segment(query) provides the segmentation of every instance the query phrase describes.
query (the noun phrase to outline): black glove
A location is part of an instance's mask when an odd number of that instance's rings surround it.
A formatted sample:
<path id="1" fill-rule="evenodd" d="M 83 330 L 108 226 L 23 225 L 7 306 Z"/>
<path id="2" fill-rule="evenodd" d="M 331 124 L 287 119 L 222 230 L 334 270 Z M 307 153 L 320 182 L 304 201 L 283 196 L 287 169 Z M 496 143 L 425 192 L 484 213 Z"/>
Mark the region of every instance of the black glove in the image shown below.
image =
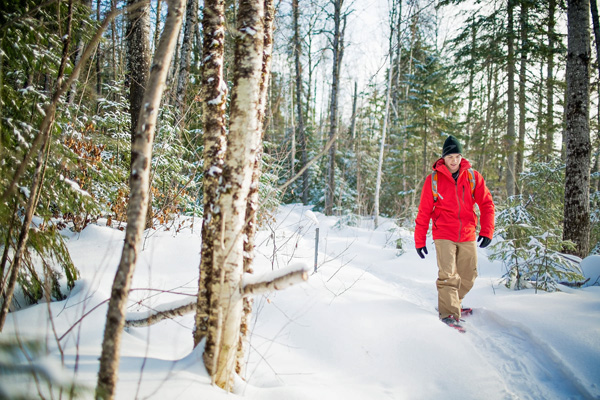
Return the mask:
<path id="1" fill-rule="evenodd" d="M 479 236 L 477 240 L 477 242 L 480 242 L 481 240 L 480 248 L 484 248 L 488 246 L 490 244 L 491 240 L 490 238 L 483 236 Z"/>
<path id="2" fill-rule="evenodd" d="M 416 250 L 419 256 L 423 259 L 424 259 L 426 254 L 428 254 L 428 252 L 426 246 L 419 248 L 416 249 Z M 423 253 L 424 251 L 424 255 Z"/>

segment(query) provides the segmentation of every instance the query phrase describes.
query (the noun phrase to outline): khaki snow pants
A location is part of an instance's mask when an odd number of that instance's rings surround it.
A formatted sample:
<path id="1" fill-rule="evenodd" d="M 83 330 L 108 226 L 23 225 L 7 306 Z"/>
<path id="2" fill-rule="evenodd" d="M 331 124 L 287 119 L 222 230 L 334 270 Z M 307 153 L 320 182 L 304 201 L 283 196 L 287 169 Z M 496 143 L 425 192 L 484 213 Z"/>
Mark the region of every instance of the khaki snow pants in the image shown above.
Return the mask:
<path id="1" fill-rule="evenodd" d="M 458 319 L 461 317 L 461 302 L 465 295 L 470 291 L 474 284 L 477 274 L 477 254 L 476 241 L 464 242 L 455 242 L 448 240 L 441 240 L 439 239 L 434 241 L 437 253 L 438 273 L 438 278 L 436 284 L 438 292 L 438 309 L 440 318 L 444 318 L 452 315 Z"/>

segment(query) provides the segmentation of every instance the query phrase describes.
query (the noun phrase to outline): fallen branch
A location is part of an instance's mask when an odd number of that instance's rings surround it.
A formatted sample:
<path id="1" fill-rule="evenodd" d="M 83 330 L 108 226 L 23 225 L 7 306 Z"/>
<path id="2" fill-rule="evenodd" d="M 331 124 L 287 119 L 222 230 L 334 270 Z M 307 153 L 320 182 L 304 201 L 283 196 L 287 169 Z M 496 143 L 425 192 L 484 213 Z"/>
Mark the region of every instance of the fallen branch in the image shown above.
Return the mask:
<path id="1" fill-rule="evenodd" d="M 295 284 L 303 282 L 308 280 L 308 271 L 306 265 L 302 264 L 295 264 L 286 268 L 275 271 L 271 273 L 256 277 L 251 274 L 245 274 L 242 282 L 241 291 L 241 296 L 245 297 L 264 293 L 276 290 L 282 290 Z M 161 306 L 161 310 L 152 309 L 142 317 L 128 316 L 125 321 L 125 327 L 148 327 L 164 320 L 183 316 L 192 313 L 196 311 L 197 303 L 196 296 L 187 299 L 182 305 L 181 301 L 176 302 L 176 307 L 173 303 Z"/>
<path id="2" fill-rule="evenodd" d="M 245 277 L 243 281 L 242 292 L 243 296 L 255 295 L 275 290 L 281 290 L 301 282 L 308 280 L 308 271 L 306 265 L 302 264 L 295 264 L 288 267 L 260 277 L 256 280 L 252 275 L 248 274 L 246 276 L 250 275 L 250 277 Z"/>
<path id="3" fill-rule="evenodd" d="M 142 318 L 127 318 L 125 322 L 125 327 L 145 327 L 153 325 L 163 320 L 183 316 L 195 312 L 197 300 L 195 296 L 188 299 L 187 303 L 174 308 L 170 308 L 165 310 L 151 310 L 149 316 Z M 161 307 L 165 309 L 165 306 Z"/>

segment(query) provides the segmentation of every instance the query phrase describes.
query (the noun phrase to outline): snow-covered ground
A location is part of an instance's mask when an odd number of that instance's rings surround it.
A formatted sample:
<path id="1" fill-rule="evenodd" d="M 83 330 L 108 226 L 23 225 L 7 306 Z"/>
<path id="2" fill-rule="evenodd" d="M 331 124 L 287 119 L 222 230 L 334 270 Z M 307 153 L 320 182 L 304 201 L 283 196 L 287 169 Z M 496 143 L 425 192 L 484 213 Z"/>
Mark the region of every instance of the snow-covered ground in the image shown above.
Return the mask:
<path id="1" fill-rule="evenodd" d="M 123 336 L 117 399 L 249 399 L 274 400 L 460 399 L 600 399 L 600 286 L 554 292 L 509 291 L 500 282 L 504 267 L 487 259 L 486 250 L 479 249 L 479 278 L 464 304 L 475 308 L 474 314 L 465 318 L 466 334 L 460 333 L 439 322 L 435 308 L 437 304 L 435 248 L 428 240 L 429 255 L 422 261 L 415 252 L 411 233 L 386 220 L 374 231 L 367 220 L 352 228 L 299 205 L 282 206 L 274 223 L 258 233 L 255 271 L 259 275 L 300 261 L 313 269 L 316 227 L 320 232 L 318 269 L 306 283 L 255 298 L 252 331 L 244 380 L 238 379 L 235 394 L 227 394 L 211 384 L 201 361 L 202 348 L 192 349 L 193 314 L 160 323 L 149 328 L 129 328 Z M 60 378 L 76 377 L 78 382 L 93 388 L 95 384 L 108 297 L 122 248 L 123 231 L 94 224 L 68 239 L 68 247 L 82 276 L 66 301 L 34 306 L 9 315 L 2 337 L 17 333 L 22 338 L 41 335 L 51 350 L 47 358 L 38 362 Z M 197 291 L 200 239 L 199 219 L 192 231 L 187 220 L 183 228 L 148 232 L 135 274 L 130 309 L 132 314 L 184 300 Z M 396 241 L 401 238 L 406 252 L 401 255 L 396 248 Z M 6 390 L 19 381 L 0 379 Z M 61 351 L 64 359 L 64 371 L 60 373 Z M 28 386 L 32 394 L 38 393 L 34 385 Z M 59 350 L 54 337 L 61 337 Z M 18 383 L 18 391 L 28 387 Z"/>

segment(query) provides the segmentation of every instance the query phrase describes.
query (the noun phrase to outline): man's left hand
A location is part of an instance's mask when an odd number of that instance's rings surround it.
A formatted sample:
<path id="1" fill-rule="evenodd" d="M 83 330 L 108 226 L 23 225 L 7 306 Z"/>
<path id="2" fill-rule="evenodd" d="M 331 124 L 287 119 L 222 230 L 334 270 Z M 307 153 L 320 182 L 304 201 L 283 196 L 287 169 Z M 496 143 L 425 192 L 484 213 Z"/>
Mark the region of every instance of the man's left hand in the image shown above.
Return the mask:
<path id="1" fill-rule="evenodd" d="M 483 236 L 479 236 L 477 240 L 477 242 L 481 242 L 479 247 L 481 248 L 485 248 L 486 247 L 491 243 L 491 239 L 487 237 Z"/>

